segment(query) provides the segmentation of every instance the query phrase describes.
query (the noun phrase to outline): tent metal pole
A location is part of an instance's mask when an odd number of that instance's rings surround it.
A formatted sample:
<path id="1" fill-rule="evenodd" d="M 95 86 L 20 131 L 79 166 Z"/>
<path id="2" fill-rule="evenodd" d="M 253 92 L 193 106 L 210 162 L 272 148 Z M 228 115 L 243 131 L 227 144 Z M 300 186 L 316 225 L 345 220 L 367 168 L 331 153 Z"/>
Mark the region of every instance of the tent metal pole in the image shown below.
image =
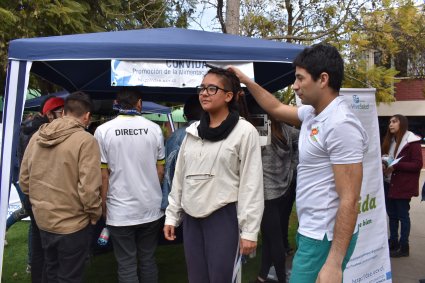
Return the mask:
<path id="1" fill-rule="evenodd" d="M 29 74 L 32 62 L 28 61 L 23 61 L 9 60 L 7 73 L 5 95 L 3 110 L 1 155 L 0 166 L 1 177 L 0 192 L 0 278 L 2 273 L 5 235 L 6 221 L 8 214 L 8 209 L 9 195 L 13 170 L 13 158 L 16 153 L 19 136 L 20 126 L 22 118 L 26 94 L 28 86 Z"/>

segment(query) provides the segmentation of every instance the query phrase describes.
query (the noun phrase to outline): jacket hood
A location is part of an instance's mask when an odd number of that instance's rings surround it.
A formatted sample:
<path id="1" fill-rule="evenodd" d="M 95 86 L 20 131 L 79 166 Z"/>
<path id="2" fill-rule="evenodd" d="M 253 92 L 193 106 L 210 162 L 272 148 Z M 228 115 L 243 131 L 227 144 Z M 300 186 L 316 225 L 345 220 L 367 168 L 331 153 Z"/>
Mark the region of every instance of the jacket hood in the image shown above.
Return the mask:
<path id="1" fill-rule="evenodd" d="M 191 135 L 195 137 L 200 138 L 198 133 L 198 129 L 197 128 L 200 122 L 201 121 L 197 121 L 192 123 L 186 128 L 186 132 Z"/>
<path id="2" fill-rule="evenodd" d="M 396 154 L 394 155 L 397 157 L 398 157 L 400 153 L 408 144 L 416 142 L 420 142 L 421 138 L 413 133 L 409 131 L 406 131 L 406 132 L 403 136 Z M 395 141 L 393 140 L 392 144 L 394 145 Z"/>
<path id="3" fill-rule="evenodd" d="M 406 136 L 402 138 L 404 139 L 405 138 L 407 143 L 416 142 L 421 140 L 421 137 L 418 136 L 412 132 L 408 131 L 407 131 L 405 135 Z"/>
<path id="4" fill-rule="evenodd" d="M 74 133 L 80 131 L 84 131 L 84 125 L 79 121 L 75 118 L 67 116 L 56 119 L 49 124 L 45 124 L 40 127 L 39 133 L 37 139 L 37 143 L 42 147 L 47 147 L 54 146 L 61 143 Z"/>

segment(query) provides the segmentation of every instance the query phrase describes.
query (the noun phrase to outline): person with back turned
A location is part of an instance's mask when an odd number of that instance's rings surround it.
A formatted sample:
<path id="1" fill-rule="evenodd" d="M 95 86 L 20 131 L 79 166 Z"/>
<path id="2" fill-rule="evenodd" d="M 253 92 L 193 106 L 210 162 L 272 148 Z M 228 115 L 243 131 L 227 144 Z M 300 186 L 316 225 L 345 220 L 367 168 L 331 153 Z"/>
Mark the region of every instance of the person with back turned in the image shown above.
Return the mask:
<path id="1" fill-rule="evenodd" d="M 33 135 L 25 151 L 20 170 L 20 184 L 24 193 L 29 195 L 33 213 L 40 232 L 41 243 L 44 253 L 44 278 L 49 282 L 82 282 L 84 267 L 89 251 L 93 226 L 101 216 L 101 203 L 100 190 L 101 180 L 99 147 L 94 137 L 85 131 L 90 122 L 92 104 L 88 96 L 82 93 L 73 93 L 66 98 L 64 106 L 64 116 L 44 125 Z"/>
<path id="2" fill-rule="evenodd" d="M 138 92 L 127 88 L 118 93 L 117 100 L 120 109 L 119 114 L 116 118 L 99 126 L 95 132 L 95 137 L 100 145 L 102 166 L 102 186 L 103 212 L 106 217 L 106 223 L 111 235 L 115 257 L 118 263 L 118 279 L 119 283 L 128 282 L 135 282 L 154 283 L 158 281 L 158 274 L 155 255 L 161 224 L 161 218 L 164 214 L 161 208 L 162 193 L 160 183 L 163 177 L 165 160 L 164 141 L 161 129 L 158 125 L 141 116 L 142 103 L 141 96 Z"/>

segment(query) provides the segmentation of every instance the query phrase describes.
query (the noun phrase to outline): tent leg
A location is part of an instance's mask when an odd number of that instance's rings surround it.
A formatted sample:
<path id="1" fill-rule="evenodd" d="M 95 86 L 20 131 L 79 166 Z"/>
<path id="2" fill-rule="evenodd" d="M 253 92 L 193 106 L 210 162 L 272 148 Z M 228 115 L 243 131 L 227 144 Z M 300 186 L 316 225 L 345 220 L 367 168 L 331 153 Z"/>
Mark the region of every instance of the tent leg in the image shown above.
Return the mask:
<path id="1" fill-rule="evenodd" d="M 7 72 L 6 85 L 3 110 L 1 154 L 0 167 L 1 174 L 0 195 L 0 278 L 2 273 L 5 234 L 6 222 L 9 198 L 9 194 L 13 169 L 13 158 L 15 158 L 20 128 L 20 123 L 22 118 L 25 99 L 25 95 L 27 91 L 29 75 L 32 62 L 9 60 Z"/>

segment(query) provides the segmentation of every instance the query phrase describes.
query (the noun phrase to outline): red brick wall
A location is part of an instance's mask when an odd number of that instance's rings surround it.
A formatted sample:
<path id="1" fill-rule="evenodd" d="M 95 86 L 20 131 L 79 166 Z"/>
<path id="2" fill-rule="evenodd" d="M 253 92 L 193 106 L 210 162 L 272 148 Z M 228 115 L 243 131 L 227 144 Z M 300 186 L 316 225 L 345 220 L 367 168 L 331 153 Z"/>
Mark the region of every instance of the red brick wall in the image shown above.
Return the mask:
<path id="1" fill-rule="evenodd" d="M 425 100 L 424 94 L 425 84 L 425 79 L 405 79 L 395 84 L 395 96 L 397 101 L 416 100 Z"/>

